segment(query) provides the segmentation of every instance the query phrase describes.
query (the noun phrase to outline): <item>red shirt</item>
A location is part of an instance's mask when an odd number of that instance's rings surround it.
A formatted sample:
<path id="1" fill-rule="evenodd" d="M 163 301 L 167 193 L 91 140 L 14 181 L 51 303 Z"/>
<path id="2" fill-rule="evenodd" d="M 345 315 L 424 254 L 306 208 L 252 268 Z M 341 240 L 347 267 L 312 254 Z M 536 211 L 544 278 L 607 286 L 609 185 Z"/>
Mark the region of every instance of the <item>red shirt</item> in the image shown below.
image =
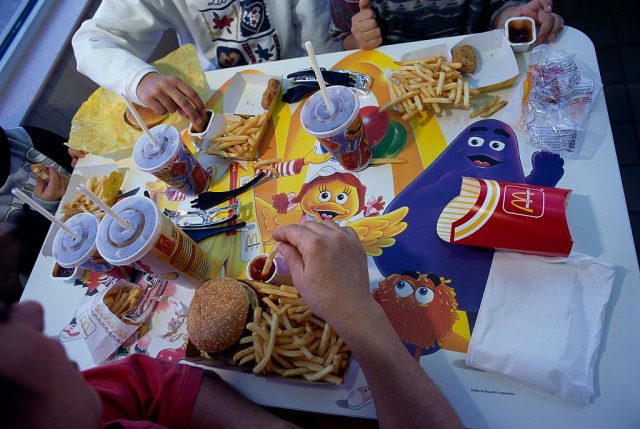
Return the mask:
<path id="1" fill-rule="evenodd" d="M 88 370 L 83 373 L 85 379 L 100 395 L 103 407 L 102 428 L 132 428 L 136 429 L 169 427 L 174 428 L 187 428 L 193 406 L 200 387 L 202 373 L 201 369 L 182 364 L 154 359 L 144 355 L 135 354 L 124 359 Z"/>

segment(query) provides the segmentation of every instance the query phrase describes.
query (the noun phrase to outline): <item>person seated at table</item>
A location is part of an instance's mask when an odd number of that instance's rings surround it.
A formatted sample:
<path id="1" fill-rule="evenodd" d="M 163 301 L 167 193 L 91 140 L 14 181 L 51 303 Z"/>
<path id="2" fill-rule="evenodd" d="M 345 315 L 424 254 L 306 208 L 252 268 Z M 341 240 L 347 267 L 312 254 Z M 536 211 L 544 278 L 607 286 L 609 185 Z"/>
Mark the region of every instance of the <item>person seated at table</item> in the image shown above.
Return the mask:
<path id="1" fill-rule="evenodd" d="M 331 38 L 341 42 L 345 50 L 360 49 L 374 49 L 381 45 L 408 42 L 487 31 L 493 28 L 504 28 L 505 21 L 512 17 L 527 16 L 532 18 L 538 23 L 537 43 L 553 42 L 562 29 L 564 24 L 562 17 L 552 12 L 552 0 L 513 1 L 505 0 L 470 0 L 456 1 L 444 0 L 419 2 L 402 0 L 331 0 Z"/>
<path id="2" fill-rule="evenodd" d="M 142 427 L 138 421 L 144 420 L 171 427 L 292 427 L 289 423 L 270 414 L 241 396 L 214 374 L 198 368 L 136 355 L 80 373 L 68 359 L 58 343 L 42 335 L 42 309 L 37 303 L 24 302 L 13 306 L 0 305 L 0 341 L 11 350 L 0 361 L 0 413 L 6 428 L 21 427 L 39 428 L 116 426 L 121 427 Z M 273 233 L 291 269 L 294 281 L 309 306 L 335 328 L 351 349 L 366 377 L 374 398 L 380 427 L 428 428 L 454 428 L 463 426 L 454 410 L 425 372 L 407 352 L 382 309 L 370 294 L 366 256 L 355 232 L 350 228 L 341 228 L 331 220 L 287 226 Z"/>
<path id="3" fill-rule="evenodd" d="M 156 69 L 145 61 L 152 52 L 165 30 L 175 29 L 180 44 L 193 43 L 196 47 L 201 64 L 204 71 L 272 61 L 305 55 L 303 44 L 307 39 L 312 41 L 318 53 L 341 50 L 339 44 L 331 40 L 327 31 L 330 20 L 327 0 L 257 0 L 253 2 L 238 0 L 215 1 L 195 0 L 141 0 L 134 2 L 123 0 L 103 0 L 92 19 L 85 21 L 74 36 L 72 41 L 79 71 L 100 85 L 118 94 L 127 92 L 135 103 L 151 108 L 160 115 L 177 111 L 186 118 L 200 126 L 204 105 L 197 93 L 187 84 L 174 76 L 160 74 Z"/>
<path id="4" fill-rule="evenodd" d="M 0 127 L 0 275 L 3 279 L 0 289 L 0 300 L 11 302 L 18 300 L 38 254 L 50 225 L 41 215 L 32 211 L 20 200 L 11 194 L 12 188 L 17 187 L 30 196 L 53 214 L 66 189 L 69 175 L 79 157 L 83 157 L 84 153 L 64 146 L 65 139 L 57 134 L 37 127 L 11 128 L 4 129 Z M 48 176 L 47 182 L 30 171 L 33 164 L 40 164 Z"/>

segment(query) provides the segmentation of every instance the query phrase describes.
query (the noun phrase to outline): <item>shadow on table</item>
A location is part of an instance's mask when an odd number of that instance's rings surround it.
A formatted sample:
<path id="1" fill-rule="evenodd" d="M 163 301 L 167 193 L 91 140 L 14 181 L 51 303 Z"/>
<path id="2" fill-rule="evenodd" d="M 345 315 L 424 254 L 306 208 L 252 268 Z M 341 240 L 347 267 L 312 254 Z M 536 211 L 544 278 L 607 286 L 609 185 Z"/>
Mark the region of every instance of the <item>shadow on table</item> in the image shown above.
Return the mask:
<path id="1" fill-rule="evenodd" d="M 576 240 L 578 238 L 574 243 L 572 251 L 580 253 L 597 258 L 602 254 L 603 250 L 600 233 L 597 227 L 594 215 L 594 210 L 589 196 L 572 193 L 569 198 L 567 209 L 567 218 L 572 237 Z"/>

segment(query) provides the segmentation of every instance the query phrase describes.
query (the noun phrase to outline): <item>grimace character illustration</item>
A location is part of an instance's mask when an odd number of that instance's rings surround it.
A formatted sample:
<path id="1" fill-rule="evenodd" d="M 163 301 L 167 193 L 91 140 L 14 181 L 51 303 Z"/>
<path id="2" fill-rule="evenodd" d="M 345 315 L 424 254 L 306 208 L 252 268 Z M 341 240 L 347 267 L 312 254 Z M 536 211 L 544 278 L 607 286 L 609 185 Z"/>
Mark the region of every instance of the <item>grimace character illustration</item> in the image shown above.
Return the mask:
<path id="1" fill-rule="evenodd" d="M 421 272 L 437 272 L 445 278 L 451 279 L 456 288 L 457 309 L 467 311 L 470 326 L 472 330 L 489 273 L 494 251 L 490 249 L 474 248 L 446 243 L 437 236 L 436 226 L 438 218 L 445 207 L 459 192 L 463 176 L 476 178 L 554 187 L 564 174 L 564 161 L 559 155 L 548 152 L 535 152 L 532 157 L 532 172 L 525 177 L 520 158 L 517 138 L 511 127 L 501 121 L 490 119 L 476 122 L 465 129 L 459 135 L 426 170 L 390 202 L 384 212 L 392 212 L 404 206 L 409 209 L 404 220 L 408 227 L 395 237 L 396 243 L 374 259 L 383 277 L 409 269 Z"/>

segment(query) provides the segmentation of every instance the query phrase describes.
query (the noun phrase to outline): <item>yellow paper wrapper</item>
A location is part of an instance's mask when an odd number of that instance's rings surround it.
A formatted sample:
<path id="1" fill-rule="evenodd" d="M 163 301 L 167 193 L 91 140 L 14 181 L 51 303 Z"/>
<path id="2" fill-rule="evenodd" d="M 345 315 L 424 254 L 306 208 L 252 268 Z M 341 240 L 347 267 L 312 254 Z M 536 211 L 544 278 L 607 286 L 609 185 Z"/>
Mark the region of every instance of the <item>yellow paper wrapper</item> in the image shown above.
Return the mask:
<path id="1" fill-rule="evenodd" d="M 142 132 L 125 123 L 123 117 L 126 107 L 119 94 L 115 94 L 103 88 L 99 88 L 82 105 L 72 120 L 68 146 L 99 155 L 132 148 Z M 206 101 L 207 91 L 206 80 L 193 45 L 188 44 L 181 47 L 153 63 L 160 73 L 176 76 L 190 85 L 202 99 Z M 175 126 L 179 130 L 188 126 L 188 121 L 176 113 L 172 113 L 161 123 Z"/>

